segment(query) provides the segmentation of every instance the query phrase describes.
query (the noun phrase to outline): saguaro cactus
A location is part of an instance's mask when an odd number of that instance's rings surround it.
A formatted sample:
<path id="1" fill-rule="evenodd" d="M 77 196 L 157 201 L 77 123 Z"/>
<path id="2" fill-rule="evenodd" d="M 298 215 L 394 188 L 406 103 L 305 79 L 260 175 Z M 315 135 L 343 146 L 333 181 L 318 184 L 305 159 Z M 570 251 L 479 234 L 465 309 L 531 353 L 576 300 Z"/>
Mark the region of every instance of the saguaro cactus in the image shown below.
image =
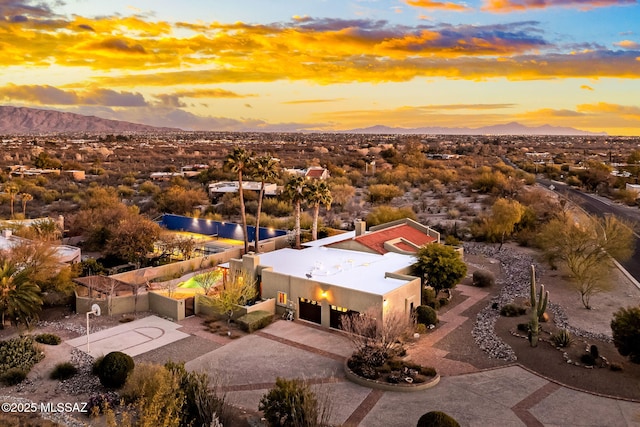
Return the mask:
<path id="1" fill-rule="evenodd" d="M 544 290 L 544 285 L 540 286 L 538 297 L 536 297 L 536 288 L 535 269 L 534 265 L 531 265 L 531 275 L 530 294 L 531 310 L 530 333 L 530 342 L 532 347 L 536 347 L 538 342 L 539 332 L 539 319 L 545 312 L 548 301 L 549 292 Z"/>

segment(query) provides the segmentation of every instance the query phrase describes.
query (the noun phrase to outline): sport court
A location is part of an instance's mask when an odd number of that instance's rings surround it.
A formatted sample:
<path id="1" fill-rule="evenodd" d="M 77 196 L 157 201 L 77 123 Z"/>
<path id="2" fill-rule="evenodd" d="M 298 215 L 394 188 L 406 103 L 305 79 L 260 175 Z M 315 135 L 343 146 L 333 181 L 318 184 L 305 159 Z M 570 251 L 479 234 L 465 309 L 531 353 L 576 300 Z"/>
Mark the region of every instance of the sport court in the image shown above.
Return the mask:
<path id="1" fill-rule="evenodd" d="M 89 350 L 87 353 L 87 338 L 86 334 L 80 337 L 66 341 L 70 345 L 89 354 L 95 358 L 113 351 L 121 351 L 133 357 L 188 337 L 189 335 L 177 330 L 181 325 L 154 315 L 126 323 L 107 329 L 89 334 Z"/>

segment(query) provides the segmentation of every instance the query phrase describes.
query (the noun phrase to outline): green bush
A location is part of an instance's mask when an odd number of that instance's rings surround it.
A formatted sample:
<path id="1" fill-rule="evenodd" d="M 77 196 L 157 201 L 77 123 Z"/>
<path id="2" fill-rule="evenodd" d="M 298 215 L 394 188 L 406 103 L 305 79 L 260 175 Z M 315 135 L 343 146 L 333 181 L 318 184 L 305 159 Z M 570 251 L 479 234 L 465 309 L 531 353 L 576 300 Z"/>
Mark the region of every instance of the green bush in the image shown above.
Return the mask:
<path id="1" fill-rule="evenodd" d="M 128 375 L 134 368 L 135 364 L 132 358 L 128 354 L 116 351 L 106 354 L 97 367 L 98 376 L 102 385 L 109 388 L 119 388 L 124 385 Z"/>
<path id="2" fill-rule="evenodd" d="M 460 427 L 459 423 L 453 418 L 447 414 L 443 412 L 439 411 L 431 411 L 421 416 L 417 423 L 417 427 Z"/>
<path id="3" fill-rule="evenodd" d="M 24 369 L 15 367 L 9 369 L 0 376 L 0 379 L 5 385 L 10 386 L 18 384 L 26 378 L 27 374 Z"/>
<path id="4" fill-rule="evenodd" d="M 562 329 L 551 337 L 552 343 L 557 347 L 565 348 L 570 346 L 573 341 L 571 335 L 568 330 Z"/>
<path id="5" fill-rule="evenodd" d="M 236 322 L 241 329 L 249 333 L 251 333 L 255 331 L 263 328 L 271 324 L 273 317 L 271 313 L 261 310 L 256 311 L 248 313 L 238 318 Z"/>
<path id="6" fill-rule="evenodd" d="M 611 323 L 614 344 L 622 356 L 627 356 L 634 363 L 640 363 L 640 306 L 636 307 L 622 308 L 614 313 L 614 317 Z"/>
<path id="7" fill-rule="evenodd" d="M 44 354 L 38 346 L 30 336 L 25 336 L 2 341 L 0 341 L 0 372 L 7 372 L 13 368 L 18 368 L 26 373 L 30 371 L 32 367 L 44 357 Z"/>
<path id="8" fill-rule="evenodd" d="M 415 332 L 419 334 L 425 334 L 427 331 L 428 330 L 426 325 L 422 323 L 418 323 L 415 328 Z"/>
<path id="9" fill-rule="evenodd" d="M 427 305 L 437 310 L 439 307 L 439 302 L 435 295 L 437 295 L 435 289 L 431 287 L 426 287 L 423 292 L 422 297 L 422 305 Z"/>
<path id="10" fill-rule="evenodd" d="M 416 308 L 416 319 L 419 324 L 432 325 L 438 324 L 438 318 L 435 309 L 429 306 L 421 305 Z"/>
<path id="11" fill-rule="evenodd" d="M 515 317 L 523 315 L 526 313 L 526 309 L 523 307 L 510 303 L 511 304 L 507 304 L 501 308 L 500 313 L 501 316 L 510 317 Z"/>
<path id="12" fill-rule="evenodd" d="M 441 307 L 443 307 L 449 304 L 449 299 L 446 297 L 442 297 L 438 300 L 440 308 Z"/>
<path id="13" fill-rule="evenodd" d="M 79 370 L 70 362 L 64 362 L 56 365 L 54 369 L 51 373 L 50 378 L 54 380 L 58 380 L 62 381 L 70 378 L 74 376 Z"/>
<path id="14" fill-rule="evenodd" d="M 489 287 L 495 285 L 495 278 L 493 274 L 489 271 L 485 270 L 475 270 L 472 276 L 473 280 L 472 282 L 474 286 L 481 287 Z"/>
<path id="15" fill-rule="evenodd" d="M 104 358 L 104 355 L 97 357 L 94 361 L 92 365 L 92 374 L 96 376 L 98 376 L 99 371 L 101 363 Z"/>
<path id="16" fill-rule="evenodd" d="M 35 341 L 39 343 L 50 345 L 59 345 L 62 341 L 60 337 L 54 334 L 47 333 L 43 333 L 35 336 Z"/>

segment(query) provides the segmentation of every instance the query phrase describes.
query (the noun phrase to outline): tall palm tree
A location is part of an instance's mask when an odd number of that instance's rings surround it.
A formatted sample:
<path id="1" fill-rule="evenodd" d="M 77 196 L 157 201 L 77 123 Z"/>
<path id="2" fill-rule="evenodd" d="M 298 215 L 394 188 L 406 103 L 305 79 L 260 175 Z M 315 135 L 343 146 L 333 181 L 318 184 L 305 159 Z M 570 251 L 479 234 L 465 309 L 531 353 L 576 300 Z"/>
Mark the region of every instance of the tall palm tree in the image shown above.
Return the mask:
<path id="1" fill-rule="evenodd" d="M 278 161 L 269 155 L 265 155 L 255 158 L 252 162 L 252 173 L 253 177 L 261 182 L 256 216 L 255 237 L 255 249 L 256 253 L 260 253 L 259 246 L 259 232 L 261 212 L 265 189 L 265 183 L 278 177 Z"/>
<path id="2" fill-rule="evenodd" d="M 298 176 L 292 178 L 285 184 L 283 192 L 285 197 L 293 203 L 294 209 L 294 217 L 295 223 L 294 227 L 295 241 L 295 247 L 299 249 L 300 247 L 300 233 L 301 225 L 300 227 L 301 206 L 302 202 L 306 201 L 307 197 L 307 183 L 304 177 Z"/>
<path id="3" fill-rule="evenodd" d="M 28 325 L 32 320 L 36 319 L 42 305 L 42 300 L 40 294 L 40 288 L 28 279 L 28 272 L 24 269 L 19 269 L 17 264 L 9 259 L 0 260 L 0 306 L 1 316 L 0 329 L 4 327 L 5 317 L 9 317 L 16 322 L 23 321 Z"/>
<path id="4" fill-rule="evenodd" d="M 13 220 L 14 216 L 14 204 L 16 196 L 19 190 L 18 186 L 12 183 L 8 183 L 10 184 L 5 185 L 4 190 L 9 196 L 10 200 L 10 216 Z"/>
<path id="5" fill-rule="evenodd" d="M 25 219 L 26 217 L 26 208 L 27 202 L 33 200 L 33 196 L 31 194 L 27 193 L 21 193 L 20 196 L 22 204 L 23 215 Z"/>
<path id="6" fill-rule="evenodd" d="M 246 212 L 244 200 L 243 185 L 243 173 L 247 170 L 251 160 L 252 154 L 248 152 L 243 148 L 239 147 L 235 147 L 232 152 L 227 155 L 224 164 L 228 169 L 237 174 L 239 187 L 238 189 L 240 201 L 240 206 L 243 230 L 244 238 L 244 253 L 248 253 L 248 238 L 247 227 Z"/>
<path id="7" fill-rule="evenodd" d="M 319 211 L 321 205 L 325 206 L 329 210 L 333 201 L 331 192 L 326 182 L 314 180 L 309 182 L 307 185 L 308 190 L 306 200 L 313 209 L 312 239 L 313 240 L 317 240 L 317 235 Z"/>

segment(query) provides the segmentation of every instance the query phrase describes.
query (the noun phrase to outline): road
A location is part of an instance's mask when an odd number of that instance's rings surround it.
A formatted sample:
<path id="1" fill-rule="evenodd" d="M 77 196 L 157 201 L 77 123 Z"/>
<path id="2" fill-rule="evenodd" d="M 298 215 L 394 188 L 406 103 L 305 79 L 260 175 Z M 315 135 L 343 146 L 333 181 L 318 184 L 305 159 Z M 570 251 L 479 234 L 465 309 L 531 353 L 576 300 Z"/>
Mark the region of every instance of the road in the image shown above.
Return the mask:
<path id="1" fill-rule="evenodd" d="M 632 226 L 636 235 L 635 249 L 632 257 L 628 260 L 621 263 L 626 270 L 640 283 L 640 243 L 638 242 L 640 235 L 640 209 L 629 207 L 617 204 L 603 197 L 593 195 L 582 192 L 565 184 L 545 179 L 538 178 L 537 182 L 546 187 L 554 190 L 556 192 L 568 198 L 573 202 L 577 203 L 588 213 L 603 217 L 608 214 L 612 214 L 619 218 L 629 222 Z"/>

